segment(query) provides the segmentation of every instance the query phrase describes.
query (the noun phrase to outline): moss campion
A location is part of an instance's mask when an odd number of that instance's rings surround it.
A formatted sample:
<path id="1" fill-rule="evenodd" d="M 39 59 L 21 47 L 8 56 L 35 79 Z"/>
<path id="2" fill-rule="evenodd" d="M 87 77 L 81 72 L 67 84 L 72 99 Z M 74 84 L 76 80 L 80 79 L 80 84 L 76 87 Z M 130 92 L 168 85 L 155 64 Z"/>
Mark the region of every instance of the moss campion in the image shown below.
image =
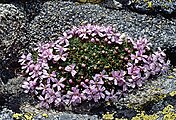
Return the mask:
<path id="1" fill-rule="evenodd" d="M 141 87 L 144 82 L 150 77 L 166 72 L 168 68 L 169 62 L 165 62 L 166 55 L 160 48 L 154 52 L 150 49 L 151 45 L 145 38 L 141 38 L 134 42 L 132 38 L 120 33 L 115 32 L 111 27 L 107 27 L 95 25 L 88 24 L 83 26 L 77 27 L 73 27 L 70 31 L 64 32 L 62 37 L 58 38 L 58 40 L 51 42 L 38 44 L 32 53 L 24 53 L 21 57 L 19 61 L 26 76 L 26 80 L 22 86 L 25 90 L 26 93 L 31 93 L 37 96 L 40 101 L 40 106 L 48 109 L 51 106 L 55 106 L 57 107 L 67 105 L 76 105 L 84 101 L 90 101 L 99 102 L 100 100 L 111 101 L 116 101 L 124 92 L 128 92 L 129 89 L 137 87 Z"/>

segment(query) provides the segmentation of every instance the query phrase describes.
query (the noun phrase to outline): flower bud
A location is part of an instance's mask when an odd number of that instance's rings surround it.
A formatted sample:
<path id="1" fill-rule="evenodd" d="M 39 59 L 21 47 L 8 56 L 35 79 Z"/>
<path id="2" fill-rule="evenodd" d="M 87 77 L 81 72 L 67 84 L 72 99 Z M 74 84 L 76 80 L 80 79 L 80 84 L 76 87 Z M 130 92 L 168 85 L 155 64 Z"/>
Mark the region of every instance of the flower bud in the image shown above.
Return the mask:
<path id="1" fill-rule="evenodd" d="M 85 82 L 88 83 L 89 81 L 89 79 L 85 79 Z"/>
<path id="2" fill-rule="evenodd" d="M 88 57 L 86 56 L 83 58 L 86 60 L 88 60 Z"/>
<path id="3" fill-rule="evenodd" d="M 104 52 L 106 51 L 102 50 L 102 54 L 106 53 Z"/>
<path id="4" fill-rule="evenodd" d="M 108 60 L 111 61 L 112 59 L 112 57 L 108 57 Z"/>
<path id="5" fill-rule="evenodd" d="M 116 45 L 115 50 L 118 50 L 120 48 L 117 46 Z"/>
<path id="6" fill-rule="evenodd" d="M 124 60 L 127 61 L 128 61 L 128 57 L 125 57 Z"/>
<path id="7" fill-rule="evenodd" d="M 113 54 L 118 54 L 118 52 L 116 51 L 114 51 Z"/>
<path id="8" fill-rule="evenodd" d="M 104 48 L 104 45 L 99 46 L 102 48 Z"/>
<path id="9" fill-rule="evenodd" d="M 82 67 L 86 67 L 86 64 L 82 63 L 81 65 Z"/>
<path id="10" fill-rule="evenodd" d="M 110 66 L 104 66 L 104 69 L 110 69 Z"/>
<path id="11" fill-rule="evenodd" d="M 111 44 L 111 41 L 108 41 L 108 44 Z"/>
<path id="12" fill-rule="evenodd" d="M 94 40 L 97 42 L 101 41 L 97 38 Z"/>
<path id="13" fill-rule="evenodd" d="M 102 63 L 100 62 L 99 60 L 97 63 L 98 65 Z"/>
<path id="14" fill-rule="evenodd" d="M 108 42 L 108 38 L 105 38 L 104 41 L 107 42 Z"/>
<path id="15" fill-rule="evenodd" d="M 95 67 L 92 69 L 97 70 L 97 66 L 93 66 Z"/>
<path id="16" fill-rule="evenodd" d="M 131 50 L 126 51 L 130 54 L 131 52 Z"/>
<path id="17" fill-rule="evenodd" d="M 124 50 L 128 52 L 129 48 L 125 48 Z"/>
<path id="18" fill-rule="evenodd" d="M 73 47 L 72 49 L 75 50 L 77 48 Z"/>
<path id="19" fill-rule="evenodd" d="M 87 52 L 87 49 L 84 49 L 84 52 Z"/>
<path id="20" fill-rule="evenodd" d="M 86 84 L 83 82 L 81 82 L 80 85 L 83 86 Z"/>
<path id="21" fill-rule="evenodd" d="M 114 64 L 116 62 L 113 60 L 112 59 L 111 64 Z"/>
<path id="22" fill-rule="evenodd" d="M 62 70 L 62 67 L 60 65 L 58 69 L 61 70 Z"/>
<path id="23" fill-rule="evenodd" d="M 120 37 L 120 39 L 124 39 L 126 37 L 125 33 L 122 33 Z"/>
<path id="24" fill-rule="evenodd" d="M 70 84 L 73 84 L 73 80 L 71 78 L 69 81 Z"/>
<path id="25" fill-rule="evenodd" d="M 120 56 L 120 59 L 124 59 L 124 56 Z"/>

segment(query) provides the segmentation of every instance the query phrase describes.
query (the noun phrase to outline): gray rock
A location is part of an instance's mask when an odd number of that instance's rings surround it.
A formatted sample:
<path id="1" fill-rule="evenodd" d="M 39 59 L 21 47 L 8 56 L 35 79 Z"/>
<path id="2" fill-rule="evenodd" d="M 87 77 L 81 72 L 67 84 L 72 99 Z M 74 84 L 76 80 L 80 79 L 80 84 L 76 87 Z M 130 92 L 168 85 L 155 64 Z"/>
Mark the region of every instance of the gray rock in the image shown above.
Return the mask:
<path id="1" fill-rule="evenodd" d="M 128 5 L 128 9 L 129 8 L 134 11 L 141 13 L 149 14 L 156 15 L 154 14 L 159 14 L 169 18 L 171 17 L 175 17 L 176 15 L 176 11 L 175 13 L 176 7 L 176 2 L 175 0 L 169 1 L 152 0 L 148 1 L 140 0 L 136 1 L 130 0 L 130 4 Z"/>
<path id="2" fill-rule="evenodd" d="M 24 78 L 22 77 L 17 77 L 19 78 L 14 78 L 9 80 L 8 83 L 0 86 L 0 95 L 4 96 L 2 98 L 1 96 L 1 101 L 5 103 L 0 103 L 3 105 L 0 107 L 7 107 L 9 109 L 14 111 L 15 112 L 20 112 L 20 109 L 19 109 L 22 104 L 26 102 L 29 102 L 30 104 L 34 104 L 35 100 L 30 96 L 29 98 L 29 95 L 24 93 L 22 88 L 21 86 L 24 80 Z"/>
<path id="3" fill-rule="evenodd" d="M 100 4 L 101 6 L 112 9 L 122 9 L 124 5 L 121 1 L 113 0 L 105 0 L 101 3 Z"/>
<path id="4" fill-rule="evenodd" d="M 98 120 L 98 116 L 96 115 L 81 114 L 77 114 L 72 112 L 67 111 L 63 112 L 61 112 L 51 109 L 48 110 L 44 109 L 39 109 L 38 106 L 31 105 L 27 103 L 25 104 L 23 104 L 20 108 L 20 109 L 22 112 L 23 113 L 32 113 L 36 114 L 33 118 L 34 120 L 38 120 L 42 119 L 45 120 Z M 48 118 L 44 118 L 43 114 L 47 114 L 48 116 Z"/>
<path id="5" fill-rule="evenodd" d="M 1 111 L 0 112 L 0 119 L 3 120 L 13 120 L 12 116 L 13 114 L 12 110 L 10 110 L 6 108 Z"/>
<path id="6" fill-rule="evenodd" d="M 78 4 L 70 2 L 57 1 L 54 1 L 50 2 L 45 2 L 41 8 L 41 11 L 39 15 L 34 18 L 29 25 L 30 32 L 31 38 L 35 41 L 45 40 L 46 41 L 51 40 L 55 40 L 64 31 L 69 29 L 73 26 L 77 26 L 82 24 L 85 23 L 97 24 L 106 26 L 109 25 L 113 26 L 117 31 L 124 32 L 128 34 L 134 38 L 138 38 L 140 36 L 145 36 L 154 44 L 154 48 L 161 47 L 170 49 L 170 47 L 174 47 L 176 44 L 175 30 L 176 28 L 176 20 L 169 20 L 163 17 L 159 16 L 154 17 L 145 15 L 142 15 L 124 10 L 115 10 L 107 9 L 96 4 L 97 5 L 89 4 L 90 3 L 84 4 Z"/>
<path id="7" fill-rule="evenodd" d="M 14 5 L 10 4 L 0 4 L 0 78 L 1 84 L 3 80 L 3 82 L 4 84 L 8 82 L 8 79 L 13 78 L 15 73 L 15 69 L 20 66 L 17 63 L 20 51 L 25 48 L 27 42 L 26 38 L 25 27 L 25 17 L 24 13 L 19 10 L 19 8 Z"/>
<path id="8" fill-rule="evenodd" d="M 176 47 L 176 36 L 175 32 L 176 28 L 176 20 L 169 20 L 164 18 L 160 16 L 155 17 L 134 13 L 124 10 L 115 10 L 107 9 L 99 5 L 87 4 L 83 4 L 79 5 L 75 3 L 71 2 L 55 1 L 47 1 L 36 11 L 40 11 L 31 21 L 25 22 L 25 17 L 24 13 L 18 10 L 18 8 L 13 5 L 7 4 L 0 4 L 0 18 L 1 22 L 0 33 L 0 56 L 6 56 L 8 50 L 15 51 L 13 47 L 14 44 L 19 46 L 17 54 L 19 49 L 24 49 L 26 44 L 30 42 L 31 49 L 37 42 L 42 41 L 56 40 L 63 32 L 75 26 L 81 25 L 85 23 L 97 24 L 106 26 L 110 25 L 114 27 L 117 31 L 124 32 L 128 34 L 134 38 L 138 38 L 140 36 L 145 36 L 154 44 L 154 48 L 159 47 L 170 49 Z M 127 106 L 132 104 L 136 107 L 143 105 L 149 101 L 149 99 L 158 95 L 167 94 L 176 88 L 174 85 L 174 79 L 168 79 L 167 76 L 164 76 L 159 78 L 148 83 L 143 87 L 124 98 L 119 100 L 118 104 L 122 104 Z M 33 107 L 29 107 L 29 110 L 21 109 L 20 107 L 25 104 L 25 101 L 29 103 L 34 100 L 30 101 L 29 96 L 25 96 L 22 92 L 21 85 L 23 78 L 18 77 L 20 78 L 9 80 L 7 84 L 0 87 L 1 92 L 8 97 L 8 101 L 4 106 L 11 106 L 16 103 L 20 110 L 20 111 L 27 112 Z M 87 117 L 82 115 L 77 115 L 70 113 L 62 113 L 57 116 L 51 113 L 51 117 L 53 115 L 54 119 L 66 119 L 66 117 L 76 119 L 86 119 L 92 116 Z M 89 119 L 97 119 L 97 116 L 93 116 Z M 156 88 L 160 88 L 162 90 L 157 91 Z M 175 73 L 172 74 L 175 76 Z"/>
<path id="9" fill-rule="evenodd" d="M 14 51 L 16 51 L 20 49 L 21 48 L 19 48 L 22 43 L 26 41 L 25 32 L 24 34 L 25 24 L 25 17 L 24 13 L 23 13 L 15 6 L 11 4 L 0 4 L 0 38 L 0 53 L 1 59 L 6 56 L 10 53 L 12 53 L 8 56 L 11 56 Z"/>

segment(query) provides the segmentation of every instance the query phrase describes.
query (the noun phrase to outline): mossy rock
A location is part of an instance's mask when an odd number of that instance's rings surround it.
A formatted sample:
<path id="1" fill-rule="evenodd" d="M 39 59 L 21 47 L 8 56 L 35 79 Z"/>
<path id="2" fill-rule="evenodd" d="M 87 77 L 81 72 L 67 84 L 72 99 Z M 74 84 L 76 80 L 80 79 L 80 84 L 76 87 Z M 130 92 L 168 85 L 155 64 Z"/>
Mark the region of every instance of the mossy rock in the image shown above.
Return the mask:
<path id="1" fill-rule="evenodd" d="M 144 106 L 145 107 L 150 104 L 154 104 L 164 100 L 165 101 L 167 101 L 167 98 L 176 96 L 175 95 L 176 84 L 175 86 L 176 73 L 174 71 L 170 70 L 167 75 L 160 76 L 160 77 L 149 80 L 146 84 L 137 90 L 130 93 L 131 94 L 126 95 L 126 97 L 121 99 L 116 103 L 121 104 L 123 104 L 128 107 L 130 108 L 134 108 L 138 110 L 144 110 Z"/>

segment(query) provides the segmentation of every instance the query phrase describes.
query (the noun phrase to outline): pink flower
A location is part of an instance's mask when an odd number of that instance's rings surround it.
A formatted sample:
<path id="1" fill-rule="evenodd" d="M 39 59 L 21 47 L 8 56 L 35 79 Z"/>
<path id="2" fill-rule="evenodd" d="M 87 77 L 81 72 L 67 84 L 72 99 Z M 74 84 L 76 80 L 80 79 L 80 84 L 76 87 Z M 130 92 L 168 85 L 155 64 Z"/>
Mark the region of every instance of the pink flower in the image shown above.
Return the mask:
<path id="1" fill-rule="evenodd" d="M 24 54 L 21 56 L 18 62 L 20 62 L 21 65 L 25 65 L 25 62 L 28 62 L 26 61 L 31 62 L 32 60 L 32 54 L 30 53 L 26 55 Z"/>
<path id="2" fill-rule="evenodd" d="M 62 78 L 64 77 L 60 78 L 60 80 L 57 80 L 57 78 L 54 84 L 53 83 L 53 88 L 57 87 L 57 90 L 60 91 L 62 87 L 63 88 L 66 86 L 62 83 L 66 80 L 66 78 Z"/>
<path id="3" fill-rule="evenodd" d="M 72 36 L 71 34 L 66 34 L 68 33 L 64 32 L 62 37 L 58 38 L 60 39 L 56 41 L 56 45 L 57 43 L 61 45 L 61 44 L 65 44 L 63 45 L 67 46 L 69 45 L 69 41 L 68 40 L 73 37 Z"/>
<path id="4" fill-rule="evenodd" d="M 104 70 L 99 74 L 95 74 L 94 79 L 94 80 L 98 79 L 96 80 L 102 80 L 104 78 L 105 79 L 109 79 L 109 76 L 104 74 L 107 72 Z"/>
<path id="5" fill-rule="evenodd" d="M 95 86 L 94 88 L 90 88 L 92 89 L 93 96 L 92 97 L 95 102 L 99 102 L 97 101 L 100 100 L 102 97 L 104 99 L 105 98 L 105 94 L 103 92 L 105 91 L 105 87 L 101 85 L 97 85 L 99 86 Z"/>
<path id="6" fill-rule="evenodd" d="M 48 70 L 43 70 L 43 75 L 39 78 L 45 79 L 46 78 L 47 79 L 47 83 L 51 83 L 51 81 L 54 82 L 56 81 L 56 72 L 54 71 L 53 70 L 51 74 L 50 74 L 46 71 Z"/>
<path id="7" fill-rule="evenodd" d="M 45 50 L 40 53 L 39 52 L 39 57 L 50 60 L 53 58 L 53 49 L 47 49 Z"/>
<path id="8" fill-rule="evenodd" d="M 54 89 L 49 88 L 47 91 L 47 95 L 48 93 L 50 97 L 49 98 L 48 103 L 50 104 L 54 102 L 56 98 L 56 93 L 58 93 L 53 90 Z"/>
<path id="9" fill-rule="evenodd" d="M 43 53 L 42 52 L 51 48 L 54 47 L 54 43 L 52 42 L 51 42 L 44 44 L 42 43 L 38 43 L 38 46 L 35 48 L 34 49 L 36 52 L 38 50 L 39 53 Z"/>
<path id="10" fill-rule="evenodd" d="M 150 44 L 146 38 L 138 38 L 140 39 L 136 41 L 138 42 L 133 42 L 133 48 L 139 50 L 146 50 L 144 49 L 149 50 L 150 50 L 151 42 Z"/>
<path id="11" fill-rule="evenodd" d="M 83 39 L 88 39 L 87 33 L 87 29 L 84 27 L 80 29 L 79 32 L 80 32 L 79 37 Z"/>
<path id="12" fill-rule="evenodd" d="M 56 44 L 54 48 L 58 53 L 60 50 L 63 50 L 64 52 L 68 50 L 68 48 L 66 48 L 65 44 L 64 46 L 57 44 Z"/>
<path id="13" fill-rule="evenodd" d="M 130 75 L 136 75 L 140 74 L 140 68 L 131 64 L 132 63 L 128 63 L 128 68 L 127 68 L 129 76 Z"/>
<path id="14" fill-rule="evenodd" d="M 87 85 L 86 89 L 85 89 L 81 92 L 84 94 L 85 98 L 82 99 L 84 100 L 88 100 L 88 101 L 92 100 L 93 96 L 93 94 L 91 88 L 90 89 Z"/>
<path id="15" fill-rule="evenodd" d="M 40 101 L 41 101 L 39 105 L 41 108 L 43 107 L 47 109 L 49 109 L 49 103 L 50 95 L 49 94 L 45 94 L 44 98 L 41 94 L 38 98 Z"/>
<path id="16" fill-rule="evenodd" d="M 137 50 L 135 55 L 133 54 L 131 54 L 131 59 L 135 61 L 135 64 L 139 63 L 139 61 L 143 60 L 143 62 L 147 62 L 147 60 L 145 60 L 149 57 L 147 55 L 143 55 L 143 51 L 141 50 L 138 51 Z"/>
<path id="17" fill-rule="evenodd" d="M 58 55 L 54 55 L 53 59 L 54 57 L 54 61 L 56 61 L 56 62 L 61 59 L 62 61 L 66 61 L 66 57 L 68 56 L 68 53 L 64 53 L 64 50 L 62 49 L 61 48 Z"/>
<path id="18" fill-rule="evenodd" d="M 143 82 L 141 77 L 137 76 L 133 77 L 135 78 L 128 79 L 129 83 L 128 81 L 127 84 L 129 87 L 135 88 L 137 84 L 138 87 L 141 87 Z"/>
<path id="19" fill-rule="evenodd" d="M 92 24 L 88 24 L 85 26 L 87 30 L 87 34 L 90 35 L 92 34 L 92 30 L 94 26 L 90 25 Z"/>
<path id="20" fill-rule="evenodd" d="M 92 87 L 99 85 L 103 85 L 104 83 L 105 82 L 101 79 L 98 80 L 96 79 L 92 80 L 89 81 L 90 85 L 94 86 Z"/>
<path id="21" fill-rule="evenodd" d="M 27 93 L 30 91 L 30 92 L 34 92 L 34 90 L 36 86 L 37 82 L 36 79 L 32 81 L 24 81 L 22 87 L 23 88 L 25 89 L 24 92 Z"/>
<path id="22" fill-rule="evenodd" d="M 133 88 L 134 88 L 136 83 L 138 86 L 142 86 L 142 81 L 141 83 L 142 78 L 141 80 L 142 75 L 141 77 L 141 71 L 140 67 L 136 66 L 133 65 L 129 63 L 128 65 L 130 66 L 127 68 L 129 76 L 130 74 L 131 76 L 132 77 L 127 80 L 131 83 L 127 85 L 130 86 Z"/>
<path id="23" fill-rule="evenodd" d="M 117 97 L 121 94 L 117 92 L 115 94 L 115 90 L 113 88 L 111 91 L 105 90 L 106 97 L 105 100 L 106 101 L 112 100 L 114 102 L 119 98 Z"/>
<path id="24" fill-rule="evenodd" d="M 111 72 L 112 76 L 113 77 L 109 77 L 109 80 L 113 80 L 114 81 L 114 85 L 117 85 L 122 86 L 125 82 L 124 75 L 125 77 L 126 72 L 121 70 L 122 71 L 113 71 Z"/>
<path id="25" fill-rule="evenodd" d="M 36 86 L 36 90 L 41 90 L 42 91 L 42 95 L 46 94 L 51 87 L 51 85 L 50 84 L 46 84 L 46 85 L 42 83 L 40 83 L 40 84 L 37 88 Z"/>
<path id="26" fill-rule="evenodd" d="M 74 77 L 76 74 L 77 73 L 74 69 L 76 65 L 75 64 L 71 64 L 71 65 L 65 67 L 65 71 L 70 72 L 71 72 L 72 77 Z"/>
<path id="27" fill-rule="evenodd" d="M 40 65 L 41 64 L 37 64 L 35 65 L 34 65 L 33 69 L 30 73 L 29 71 L 29 76 L 30 74 L 31 78 L 40 77 L 38 76 L 42 75 L 42 70 L 41 72 L 42 68 Z"/>
<path id="28" fill-rule="evenodd" d="M 162 67 L 162 65 L 156 62 L 153 62 L 149 64 L 150 71 L 152 75 L 154 75 L 160 72 Z"/>
<path id="29" fill-rule="evenodd" d="M 69 103 L 75 106 L 76 105 L 79 103 L 81 103 L 83 95 L 84 94 L 80 93 L 80 91 L 77 87 L 73 87 L 70 89 L 72 90 L 67 92 L 67 96 L 70 100 Z"/>
<path id="30" fill-rule="evenodd" d="M 58 90 L 55 94 L 56 96 L 56 97 L 54 101 L 54 105 L 57 107 L 59 107 L 64 104 L 64 98 Z"/>
<path id="31" fill-rule="evenodd" d="M 29 62 L 23 64 L 23 66 L 21 68 L 26 71 L 24 72 L 27 73 L 31 72 L 34 68 L 35 67 L 33 63 L 33 61 L 29 61 Z"/>

